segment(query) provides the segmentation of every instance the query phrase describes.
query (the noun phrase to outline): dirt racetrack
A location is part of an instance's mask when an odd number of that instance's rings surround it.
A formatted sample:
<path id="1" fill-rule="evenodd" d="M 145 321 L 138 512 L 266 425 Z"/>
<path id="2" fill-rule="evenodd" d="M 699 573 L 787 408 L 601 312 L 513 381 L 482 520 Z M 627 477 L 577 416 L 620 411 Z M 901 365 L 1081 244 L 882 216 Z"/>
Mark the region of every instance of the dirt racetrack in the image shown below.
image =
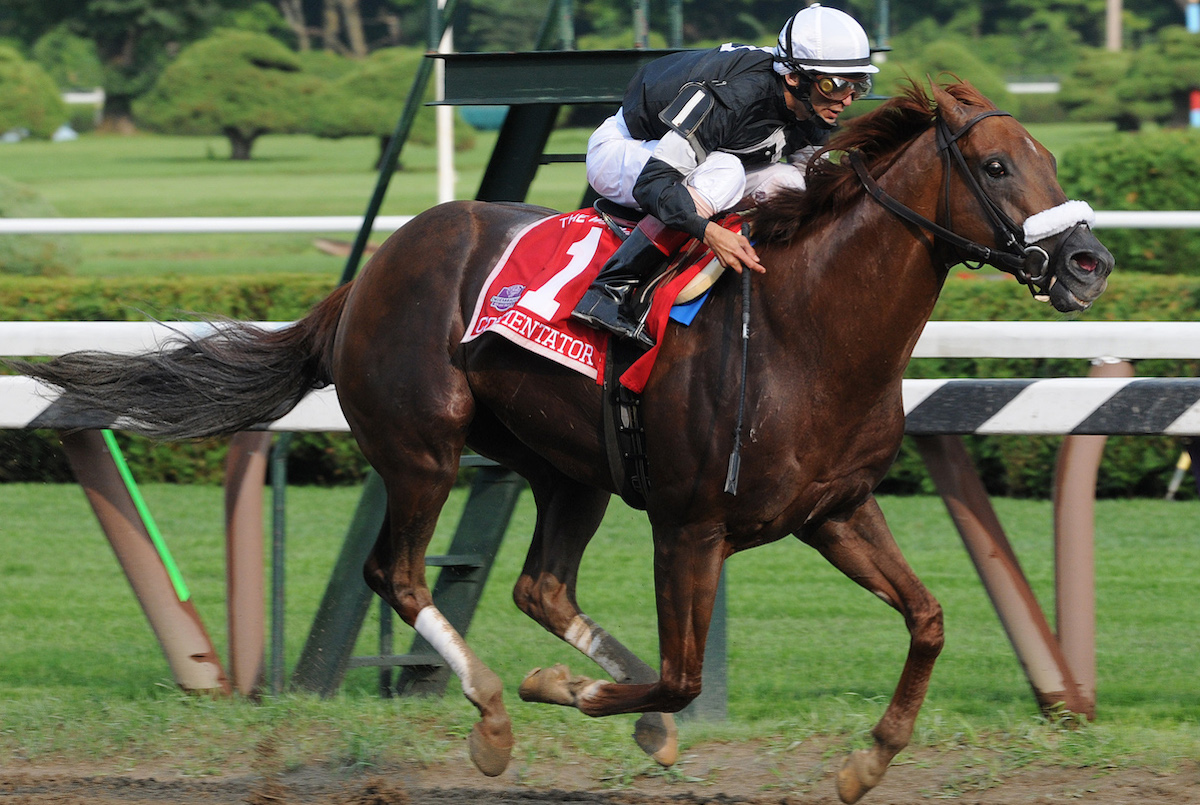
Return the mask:
<path id="1" fill-rule="evenodd" d="M 247 774 L 189 779 L 165 769 L 128 774 L 107 774 L 80 768 L 25 767 L 7 762 L 0 770 L 0 805 L 267 805 L 528 805 L 557 803 L 589 805 L 836 805 L 833 776 L 842 760 L 817 747 L 769 751 L 746 744 L 728 745 L 711 743 L 688 750 L 673 773 L 622 780 L 594 780 L 582 764 L 565 761 L 551 769 L 528 767 L 516 760 L 505 774 L 495 779 L 482 778 L 468 764 L 353 771 L 320 767 L 270 774 Z M 957 751 L 921 750 L 902 754 L 881 785 L 862 800 L 863 805 L 911 805 L 939 800 L 986 805 L 1020 805 L 1079 802 L 1103 805 L 1200 805 L 1200 767 L 1195 760 L 1186 761 L 1170 774 L 1135 768 L 1065 768 L 1040 764 L 1035 759 L 1014 770 L 979 750 Z"/>

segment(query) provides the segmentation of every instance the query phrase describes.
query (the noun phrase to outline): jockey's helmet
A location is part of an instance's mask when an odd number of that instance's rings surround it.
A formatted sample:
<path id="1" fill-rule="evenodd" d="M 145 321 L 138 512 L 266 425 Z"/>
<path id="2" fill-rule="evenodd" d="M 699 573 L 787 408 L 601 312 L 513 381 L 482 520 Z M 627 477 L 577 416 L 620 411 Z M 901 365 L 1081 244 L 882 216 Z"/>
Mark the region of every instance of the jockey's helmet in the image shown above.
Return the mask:
<path id="1" fill-rule="evenodd" d="M 865 31 L 855 19 L 842 11 L 814 4 L 801 10 L 788 20 L 779 34 L 777 44 L 773 51 L 776 71 L 782 74 L 801 73 L 810 77 L 818 75 L 864 75 L 878 72 L 878 68 L 871 63 L 869 42 Z"/>

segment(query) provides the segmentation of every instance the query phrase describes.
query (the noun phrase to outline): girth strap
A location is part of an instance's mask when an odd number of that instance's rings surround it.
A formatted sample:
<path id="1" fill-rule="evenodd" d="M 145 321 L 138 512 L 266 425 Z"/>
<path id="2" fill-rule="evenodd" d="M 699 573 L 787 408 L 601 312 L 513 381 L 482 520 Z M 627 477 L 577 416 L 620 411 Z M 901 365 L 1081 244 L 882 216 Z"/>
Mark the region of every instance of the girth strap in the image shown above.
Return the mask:
<path id="1" fill-rule="evenodd" d="M 640 395 L 623 386 L 619 378 L 643 352 L 624 339 L 613 337 L 609 339 L 602 396 L 603 401 L 604 439 L 611 477 L 620 497 L 632 508 L 643 510 L 647 507 L 645 497 L 650 485 L 645 446 L 645 435 L 640 416 Z"/>

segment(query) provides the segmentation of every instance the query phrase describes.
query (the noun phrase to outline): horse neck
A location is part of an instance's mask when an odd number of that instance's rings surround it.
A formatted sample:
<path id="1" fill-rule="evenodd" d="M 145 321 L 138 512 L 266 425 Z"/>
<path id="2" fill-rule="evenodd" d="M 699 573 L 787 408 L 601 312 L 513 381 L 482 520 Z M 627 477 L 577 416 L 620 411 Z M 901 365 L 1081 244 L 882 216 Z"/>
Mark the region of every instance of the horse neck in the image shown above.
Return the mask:
<path id="1" fill-rule="evenodd" d="M 918 338 L 933 309 L 947 274 L 930 237 L 909 227 L 865 193 L 845 214 L 826 222 L 787 245 L 773 262 L 788 268 L 784 271 L 768 272 L 766 293 L 774 313 L 772 324 L 780 333 L 800 328 L 799 341 L 809 348 L 796 355 L 798 363 L 811 365 L 814 358 L 840 372 L 849 382 L 860 383 L 865 376 L 885 382 L 899 381 Z M 904 150 L 879 181 L 894 197 L 931 219 L 937 218 L 943 168 L 934 148 L 932 133 L 925 133 Z"/>

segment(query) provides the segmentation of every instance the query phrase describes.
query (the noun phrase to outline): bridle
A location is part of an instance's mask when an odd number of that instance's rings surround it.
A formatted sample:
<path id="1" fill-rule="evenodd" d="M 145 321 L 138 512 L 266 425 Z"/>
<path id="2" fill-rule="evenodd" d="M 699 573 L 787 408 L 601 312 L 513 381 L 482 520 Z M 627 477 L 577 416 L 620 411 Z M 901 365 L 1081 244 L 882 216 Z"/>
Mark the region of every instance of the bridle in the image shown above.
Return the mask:
<path id="1" fill-rule="evenodd" d="M 860 151 L 851 151 L 846 156 L 868 193 L 878 202 L 895 215 L 926 230 L 947 243 L 960 254 L 960 259 L 948 262 L 946 268 L 960 262 L 975 270 L 986 263 L 1011 274 L 1038 299 L 1045 297 L 1051 271 L 1050 266 L 1057 261 L 1058 253 L 1052 258 L 1042 247 L 1028 244 L 1026 239 L 1038 240 L 1086 225 L 1089 215 L 1081 213 L 1077 221 L 1051 227 L 1052 231 L 1027 239 L 1027 227 L 1019 226 L 990 198 L 968 167 L 957 141 L 975 125 L 988 117 L 1012 115 L 1000 110 L 988 110 L 970 119 L 956 132 L 952 132 L 940 114 L 935 118 L 935 138 L 943 163 L 943 197 L 947 220 L 945 225 L 938 224 L 913 210 L 885 192 L 869 174 Z M 991 223 L 999 248 L 988 247 L 951 231 L 951 164 L 957 167 L 958 172 Z M 1068 202 L 1037 215 L 1055 214 L 1072 205 L 1088 206 L 1080 202 Z M 1080 211 L 1075 208 L 1071 208 L 1071 215 Z"/>

